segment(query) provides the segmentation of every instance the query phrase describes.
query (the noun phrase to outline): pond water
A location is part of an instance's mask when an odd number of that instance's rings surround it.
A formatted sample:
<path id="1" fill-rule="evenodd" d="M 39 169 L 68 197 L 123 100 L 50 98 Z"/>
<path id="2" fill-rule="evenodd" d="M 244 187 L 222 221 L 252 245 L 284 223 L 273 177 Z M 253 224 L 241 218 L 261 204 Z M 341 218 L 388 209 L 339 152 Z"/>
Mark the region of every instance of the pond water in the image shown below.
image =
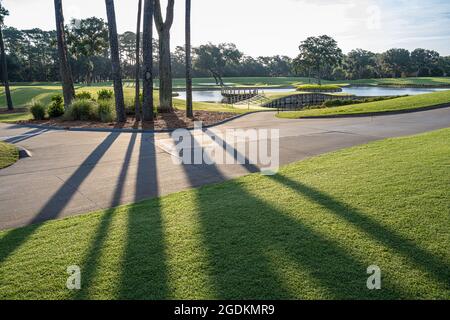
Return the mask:
<path id="1" fill-rule="evenodd" d="M 193 91 L 193 101 L 198 102 L 221 102 L 223 98 L 223 97 L 220 90 L 210 90 L 206 91 Z M 263 90 L 258 90 L 262 93 L 263 92 L 269 92 L 273 93 L 280 92 L 295 92 L 295 89 L 265 89 Z M 186 92 L 182 91 L 184 92 L 178 92 L 180 96 L 176 97 L 180 99 L 186 100 Z"/>
<path id="2" fill-rule="evenodd" d="M 371 96 L 389 96 L 412 95 L 416 95 L 440 91 L 450 90 L 450 88 L 401 88 L 379 87 L 345 87 L 342 92 L 352 94 L 358 96 Z M 200 102 L 221 102 L 223 98 L 220 90 L 209 90 L 207 91 L 193 91 L 193 101 Z M 296 89 L 264 89 L 259 92 L 268 92 L 273 93 L 280 92 L 294 92 Z M 179 92 L 179 98 L 185 100 L 186 98 L 186 92 Z"/>

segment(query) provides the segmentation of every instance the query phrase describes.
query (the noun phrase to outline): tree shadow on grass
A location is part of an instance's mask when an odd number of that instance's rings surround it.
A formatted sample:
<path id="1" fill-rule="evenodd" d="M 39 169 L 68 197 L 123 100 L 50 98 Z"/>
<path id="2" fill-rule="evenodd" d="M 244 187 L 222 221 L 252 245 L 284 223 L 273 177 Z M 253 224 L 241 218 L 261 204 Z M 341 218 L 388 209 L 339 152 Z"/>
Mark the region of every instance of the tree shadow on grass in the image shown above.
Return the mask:
<path id="1" fill-rule="evenodd" d="M 310 293 L 299 288 L 295 292 L 284 285 L 280 275 L 287 272 L 287 266 L 280 265 L 269 256 L 271 251 L 284 256 L 294 263 L 297 269 L 308 275 L 313 284 L 309 285 L 318 286 L 327 298 L 401 298 L 401 291 L 392 287 L 386 287 L 382 293 L 369 291 L 366 287 L 367 276 L 366 271 L 368 266 L 357 260 L 343 247 L 319 234 L 303 223 L 290 217 L 282 210 L 246 191 L 239 182 L 231 181 L 224 184 L 197 190 L 197 205 L 204 245 L 212 269 L 211 276 L 216 289 L 216 296 L 220 299 L 299 299 L 309 297 Z M 193 182 L 201 166 L 185 165 L 183 167 L 188 178 Z M 222 175 L 218 167 L 212 165 L 207 169 L 211 175 Z M 250 173 L 259 169 L 255 166 L 246 164 Z M 211 199 L 211 192 L 222 195 L 220 199 Z M 302 279 L 291 280 L 299 286 L 303 285 Z M 226 207 L 223 206 L 222 198 L 227 198 Z M 195 142 L 195 148 L 202 148 L 199 144 Z M 232 156 L 237 156 L 236 149 Z"/>
<path id="2" fill-rule="evenodd" d="M 94 238 L 85 257 L 84 262 L 80 265 L 82 270 L 83 278 L 83 283 L 88 285 L 83 286 L 82 289 L 76 292 L 75 299 L 79 300 L 88 298 L 90 285 L 93 281 L 97 272 L 99 261 L 113 218 L 113 216 L 117 209 L 112 209 L 104 214 L 94 234 Z M 119 176 L 116 182 L 116 187 L 109 206 L 111 208 L 115 208 L 120 204 L 122 195 L 124 190 L 124 186 L 128 173 L 132 155 L 136 141 L 137 134 L 133 133 L 131 136 Z"/>
<path id="3" fill-rule="evenodd" d="M 161 208 L 160 199 L 156 198 L 150 204 L 132 206 L 128 212 L 127 236 L 122 264 L 122 272 L 119 282 L 118 299 L 166 299 L 168 295 L 167 265 L 164 238 L 164 231 Z M 142 134 L 141 136 L 135 195 L 135 202 L 139 201 L 143 195 L 152 195 L 157 196 L 159 192 L 159 185 L 157 175 L 157 164 L 154 134 Z"/>
<path id="4" fill-rule="evenodd" d="M 430 278 L 433 278 L 442 284 L 448 289 L 450 289 L 450 265 L 443 260 L 429 252 L 419 247 L 412 241 L 387 228 L 365 214 L 353 208 L 314 188 L 293 180 L 281 175 L 276 175 L 270 178 L 288 187 L 299 194 L 317 203 L 328 210 L 331 213 L 349 222 L 365 233 L 371 238 L 390 248 L 405 258 L 418 268 L 426 272 Z"/>
<path id="5" fill-rule="evenodd" d="M 271 179 L 287 186 L 299 194 L 324 207 L 331 213 L 345 219 L 367 234 L 371 238 L 382 243 L 388 247 L 402 255 L 417 267 L 426 272 L 430 277 L 435 279 L 449 288 L 448 279 L 450 279 L 450 266 L 446 262 L 416 245 L 416 244 L 391 230 L 381 225 L 363 213 L 358 211 L 346 204 L 339 201 L 324 193 L 300 183 L 278 174 L 273 176 L 267 176 Z M 398 289 L 394 289 L 388 293 L 384 288 L 382 298 L 402 298 L 402 293 Z M 364 297 L 370 297 L 365 290 L 358 294 L 358 288 L 354 288 L 350 296 L 359 298 Z M 220 139 L 215 141 L 229 152 L 231 149 L 234 155 L 238 151 Z M 329 248 L 334 244 L 328 244 L 330 245 L 317 247 L 314 251 L 319 252 L 325 248 Z M 338 291 L 340 298 L 348 296 L 342 295 L 343 292 L 347 292 L 345 287 Z M 305 261 L 313 261 L 314 256 L 302 260 Z M 313 248 L 318 241 L 307 244 Z M 333 261 L 343 261 L 339 257 L 335 257 Z M 329 265 L 329 270 L 333 270 L 333 265 Z M 254 225 L 259 223 L 255 220 Z M 290 225 L 287 222 L 286 228 Z M 347 262 L 346 266 L 351 266 Z"/>
<path id="6" fill-rule="evenodd" d="M 89 175 L 101 159 L 116 140 L 120 134 L 111 132 L 105 139 L 85 160 L 70 177 L 49 200 L 35 217 L 30 222 L 30 226 L 9 231 L 0 241 L 0 263 L 2 262 L 15 251 L 26 242 L 29 237 L 39 229 L 42 225 L 37 223 L 57 218 L 66 207 L 77 192 L 78 188 Z"/>

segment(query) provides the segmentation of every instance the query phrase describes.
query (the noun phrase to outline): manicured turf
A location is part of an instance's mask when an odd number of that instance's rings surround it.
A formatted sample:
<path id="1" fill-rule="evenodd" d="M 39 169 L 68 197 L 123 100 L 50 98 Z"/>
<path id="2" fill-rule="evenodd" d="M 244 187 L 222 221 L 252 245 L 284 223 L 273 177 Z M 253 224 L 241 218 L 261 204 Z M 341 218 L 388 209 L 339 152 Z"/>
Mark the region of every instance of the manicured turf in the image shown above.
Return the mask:
<path id="1" fill-rule="evenodd" d="M 299 111 L 288 112 L 284 112 L 277 115 L 278 117 L 283 118 L 295 119 L 299 118 L 341 115 L 350 115 L 372 113 L 378 113 L 411 110 L 418 110 L 432 106 L 443 104 L 450 104 L 450 90 L 444 91 L 414 96 L 403 97 L 381 101 L 358 104 L 339 107 L 325 108 L 311 109 Z"/>
<path id="2" fill-rule="evenodd" d="M 19 156 L 19 154 L 17 148 L 9 144 L 2 142 L 0 142 L 0 169 L 2 169 L 9 166 L 13 164 L 18 160 Z"/>
<path id="3" fill-rule="evenodd" d="M 398 299 L 402 298 L 431 299 L 450 299 L 450 227 L 449 201 L 450 161 L 450 129 L 417 136 L 383 141 L 318 157 L 283 168 L 278 175 L 271 177 L 256 175 L 115 209 L 0 233 L 0 298 L 52 299 L 91 298 L 97 299 L 120 298 L 155 299 L 341 299 Z M 66 289 L 67 266 L 80 265 L 82 274 L 82 290 L 75 292 Z M 367 268 L 373 264 L 382 269 L 382 290 L 371 291 L 366 288 Z"/>

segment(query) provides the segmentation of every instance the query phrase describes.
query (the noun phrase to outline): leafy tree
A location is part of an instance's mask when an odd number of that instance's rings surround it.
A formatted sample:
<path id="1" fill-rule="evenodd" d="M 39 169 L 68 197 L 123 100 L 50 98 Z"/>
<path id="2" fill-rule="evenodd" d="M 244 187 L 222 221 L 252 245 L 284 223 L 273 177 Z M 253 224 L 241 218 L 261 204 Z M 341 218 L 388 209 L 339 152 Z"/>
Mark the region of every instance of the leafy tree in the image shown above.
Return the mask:
<path id="1" fill-rule="evenodd" d="M 160 104 L 158 110 L 163 113 L 169 113 L 173 112 L 172 97 L 172 77 L 171 62 L 170 39 L 170 32 L 174 18 L 174 0 L 168 0 L 165 21 L 163 20 L 160 0 L 155 0 L 154 18 L 159 37 L 159 61 L 160 95 Z"/>
<path id="2" fill-rule="evenodd" d="M 400 77 L 406 73 L 411 70 L 411 61 L 410 52 L 405 49 L 399 49 L 393 48 L 382 54 L 382 62 L 384 69 L 385 67 L 386 72 L 390 73 L 394 77 Z"/>
<path id="3" fill-rule="evenodd" d="M 113 79 L 114 83 L 114 87 L 116 110 L 117 122 L 125 122 L 126 120 L 125 107 L 124 102 L 123 87 L 121 75 L 119 48 L 117 29 L 115 11 L 114 4 L 114 0 L 105 0 L 106 7 L 108 20 L 109 35 L 111 56 L 112 72 Z"/>
<path id="4" fill-rule="evenodd" d="M 361 49 L 357 49 L 352 51 L 345 57 L 345 68 L 348 74 L 351 79 L 355 79 L 370 78 L 374 76 L 374 70 L 376 66 L 376 55 L 372 52 Z"/>
<path id="5" fill-rule="evenodd" d="M 62 0 L 54 0 L 56 22 L 57 38 L 59 59 L 60 65 L 60 70 L 63 90 L 64 102 L 66 110 L 70 105 L 75 96 L 75 92 L 71 69 L 68 59 L 68 52 L 64 28 L 64 18 L 62 4 Z"/>
<path id="6" fill-rule="evenodd" d="M 411 52 L 411 66 L 416 70 L 418 76 L 430 76 L 432 70 L 437 67 L 438 62 L 440 57 L 439 53 L 435 51 L 418 48 Z"/>
<path id="7" fill-rule="evenodd" d="M 442 71 L 442 75 L 446 76 L 450 76 L 450 56 L 446 56 L 448 57 L 440 57 L 440 58 L 437 64 L 439 69 Z"/>
<path id="8" fill-rule="evenodd" d="M 4 17 L 9 15 L 9 11 L 4 8 L 1 2 L 0 3 L 0 47 L 2 75 L 2 80 L 4 85 L 7 103 L 7 107 L 9 111 L 14 109 L 11 95 L 10 90 L 8 72 L 7 65 L 7 61 L 5 48 L 2 29 L 4 24 Z"/>
<path id="9" fill-rule="evenodd" d="M 71 52 L 77 59 L 84 60 L 86 69 L 85 79 L 88 84 L 93 83 L 94 65 L 92 58 L 99 55 L 107 56 L 108 48 L 108 30 L 107 25 L 103 19 L 93 17 L 80 20 L 73 19 L 69 27 L 67 41 L 68 39 L 69 49 Z"/>
<path id="10" fill-rule="evenodd" d="M 194 49 L 195 54 L 196 56 L 194 62 L 195 68 L 205 71 L 209 72 L 214 78 L 217 85 L 224 85 L 223 79 L 225 68 L 228 65 L 235 64 L 239 63 L 243 55 L 236 47 L 234 44 L 224 43 L 217 46 L 210 43 L 199 47 Z"/>
<path id="11" fill-rule="evenodd" d="M 258 59 L 263 66 L 268 72 L 268 76 L 278 77 L 281 76 L 286 75 L 290 73 L 292 69 L 292 59 L 286 56 L 282 56 L 276 55 L 277 56 L 267 57 L 259 57 Z"/>
<path id="12" fill-rule="evenodd" d="M 177 46 L 174 52 L 172 52 L 171 56 L 172 72 L 172 76 L 175 78 L 184 78 L 186 75 L 186 57 L 185 48 L 181 46 Z"/>
<path id="13" fill-rule="evenodd" d="M 332 38 L 326 35 L 324 35 L 317 37 L 310 37 L 303 41 L 299 47 L 300 52 L 299 59 L 315 73 L 318 83 L 321 84 L 322 77 L 326 68 L 330 68 L 332 69 L 341 63 L 343 56 L 341 49 L 338 46 L 336 41 Z"/>

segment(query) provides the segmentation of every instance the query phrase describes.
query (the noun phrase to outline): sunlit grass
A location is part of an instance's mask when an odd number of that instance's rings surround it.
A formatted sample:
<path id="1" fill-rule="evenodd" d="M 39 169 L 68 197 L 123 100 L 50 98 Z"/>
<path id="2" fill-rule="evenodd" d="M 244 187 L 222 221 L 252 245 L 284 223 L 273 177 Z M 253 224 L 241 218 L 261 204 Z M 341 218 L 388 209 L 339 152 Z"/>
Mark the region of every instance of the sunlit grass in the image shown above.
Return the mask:
<path id="1" fill-rule="evenodd" d="M 0 141 L 0 169 L 2 169 L 9 166 L 13 164 L 18 160 L 19 156 L 19 154 L 17 148 L 12 145 L 5 143 Z"/>

